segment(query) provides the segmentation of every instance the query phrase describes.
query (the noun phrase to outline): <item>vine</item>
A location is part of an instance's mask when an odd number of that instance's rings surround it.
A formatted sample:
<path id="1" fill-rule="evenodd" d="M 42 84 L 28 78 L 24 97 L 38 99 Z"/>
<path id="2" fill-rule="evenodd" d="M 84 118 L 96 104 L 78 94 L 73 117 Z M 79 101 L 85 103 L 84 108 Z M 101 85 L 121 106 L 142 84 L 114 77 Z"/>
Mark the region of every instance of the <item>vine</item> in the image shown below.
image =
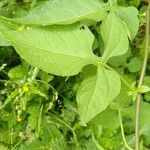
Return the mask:
<path id="1" fill-rule="evenodd" d="M 138 87 L 142 86 L 144 78 L 144 77 L 146 70 L 148 58 L 149 50 L 149 36 L 150 28 L 149 30 L 150 22 L 150 1 L 146 1 L 148 2 L 148 5 L 146 15 L 146 29 L 145 34 L 146 32 L 145 37 L 146 40 L 145 45 L 145 51 L 143 63 L 142 70 L 140 75 L 139 84 L 138 82 Z M 139 137 L 140 123 L 140 109 L 141 97 L 141 93 L 139 93 L 137 94 L 136 107 L 136 117 L 135 121 L 136 119 L 135 126 L 135 148 L 136 150 L 140 150 L 140 141 L 139 139 L 140 135 Z"/>

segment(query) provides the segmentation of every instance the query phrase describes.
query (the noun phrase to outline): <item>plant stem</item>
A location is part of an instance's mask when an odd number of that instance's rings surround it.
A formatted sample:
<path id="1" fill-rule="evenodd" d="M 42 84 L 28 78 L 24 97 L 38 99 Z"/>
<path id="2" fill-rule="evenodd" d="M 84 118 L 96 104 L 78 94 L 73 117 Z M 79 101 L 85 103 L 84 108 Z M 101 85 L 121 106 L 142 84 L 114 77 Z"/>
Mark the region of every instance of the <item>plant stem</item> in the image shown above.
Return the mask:
<path id="1" fill-rule="evenodd" d="M 138 86 L 139 88 L 143 83 L 143 81 L 146 70 L 148 58 L 149 48 L 149 23 L 150 19 L 149 21 L 150 13 L 150 0 L 148 3 L 148 6 L 146 14 L 146 32 L 145 36 L 146 36 L 145 53 L 143 63 L 142 69 L 141 72 L 139 81 Z M 141 98 L 141 94 L 139 93 L 137 94 L 136 107 L 136 116 L 135 121 L 136 119 L 135 124 L 135 150 L 140 150 L 139 138 L 140 136 L 139 137 L 140 121 L 140 108 Z"/>
<path id="2" fill-rule="evenodd" d="M 33 70 L 33 71 L 30 81 L 32 83 L 36 77 L 39 71 L 39 70 L 36 66 Z"/>
<path id="3" fill-rule="evenodd" d="M 119 75 L 122 82 L 132 91 L 133 90 L 131 86 L 128 82 L 123 76 L 118 73 L 118 75 Z"/>
<path id="4" fill-rule="evenodd" d="M 43 104 L 40 109 L 38 122 L 38 124 L 37 128 L 38 126 L 37 130 L 38 136 L 40 134 L 41 128 L 41 124 L 42 116 L 43 108 Z"/>
<path id="5" fill-rule="evenodd" d="M 125 147 L 129 150 L 133 150 L 132 147 L 131 149 L 127 142 L 124 134 L 124 130 L 122 120 L 121 112 L 119 108 L 118 107 L 119 119 L 119 120 L 121 128 L 121 132 L 124 144 Z"/>
<path id="6" fill-rule="evenodd" d="M 67 127 L 69 127 L 67 128 L 71 130 L 75 140 L 76 144 L 76 150 L 78 150 L 79 146 L 78 140 L 75 132 L 73 128 L 68 124 L 64 121 L 54 115 L 50 113 L 49 114 L 61 123 Z"/>
<path id="7" fill-rule="evenodd" d="M 122 82 L 132 91 L 133 90 L 129 82 L 119 73 L 113 68 L 112 69 L 109 65 L 105 64 L 104 66 L 108 69 L 115 71 L 119 76 Z"/>

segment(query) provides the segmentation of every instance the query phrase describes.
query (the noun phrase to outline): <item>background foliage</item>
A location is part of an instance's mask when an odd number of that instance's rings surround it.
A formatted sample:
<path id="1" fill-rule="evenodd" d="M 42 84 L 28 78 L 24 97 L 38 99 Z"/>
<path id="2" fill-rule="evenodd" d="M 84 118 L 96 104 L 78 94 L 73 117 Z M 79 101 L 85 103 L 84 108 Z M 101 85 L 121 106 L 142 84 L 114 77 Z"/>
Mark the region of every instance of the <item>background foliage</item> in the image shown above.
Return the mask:
<path id="1" fill-rule="evenodd" d="M 128 86 L 123 83 L 121 85 L 121 91 L 113 103 L 112 103 L 107 107 L 101 108 L 103 111 L 95 117 L 95 114 L 90 116 L 80 116 L 76 100 L 76 93 L 78 102 L 82 93 L 82 89 L 77 95 L 77 90 L 82 87 L 82 80 L 87 77 L 83 82 L 87 82 L 90 80 L 95 80 L 94 76 L 96 68 L 91 65 L 85 67 L 82 72 L 75 76 L 79 72 L 78 68 L 67 72 L 65 71 L 60 72 L 54 69 L 54 74 L 74 75 L 70 77 L 61 77 L 50 74 L 31 66 L 16 53 L 13 47 L 11 47 L 9 42 L 2 41 L 2 38 L 1 41 L 5 46 L 0 46 L 0 115 L 0 150 L 32 150 L 36 149 L 41 150 L 76 150 L 126 150 L 123 141 L 120 126 L 119 114 L 115 104 L 123 111 L 122 112 L 121 116 L 125 134 L 127 141 L 131 147 L 134 147 L 135 113 L 135 103 L 134 99 L 135 93 L 131 92 Z M 142 64 L 145 39 L 145 17 L 146 3 L 135 0 L 118 0 L 118 6 L 134 6 L 137 7 L 139 11 L 138 16 L 140 23 L 138 33 L 132 29 L 131 25 L 137 21 L 137 20 L 128 19 L 132 22 L 128 24 L 128 28 L 131 29 L 129 37 L 131 39 L 129 48 L 126 47 L 127 40 L 120 44 L 124 51 L 129 51 L 126 53 L 121 50 L 122 56 L 116 56 L 109 59 L 108 62 L 118 72 L 134 87 L 136 83 L 134 82 L 138 79 Z M 0 15 L 10 18 L 15 18 L 25 16 L 36 6 L 37 7 L 45 3 L 45 1 L 39 0 L 0 0 Z M 150 91 L 142 95 L 141 116 L 141 128 L 140 132 L 141 136 L 141 149 L 146 150 L 150 149 Z M 93 47 L 94 53 L 100 56 L 99 49 L 103 49 L 103 45 L 98 45 L 98 41 L 105 40 L 107 33 L 101 28 L 105 28 L 105 21 L 100 28 L 98 24 L 94 28 L 89 22 L 88 26 L 95 36 L 97 40 L 95 40 Z M 148 62 L 146 75 L 144 79 L 144 84 L 150 87 L 150 62 Z M 28 17 L 21 20 L 15 20 L 15 22 L 24 23 L 31 23 L 33 20 Z M 95 20 L 101 20 L 105 12 L 101 11 L 95 14 Z M 62 20 L 56 16 L 50 21 L 60 25 L 63 20 Z M 44 38 L 50 39 L 52 35 L 54 39 L 56 34 L 47 35 L 43 32 L 39 32 L 37 36 L 44 34 Z M 27 38 L 32 36 L 36 29 L 29 31 L 29 35 L 25 33 L 28 43 L 32 42 Z M 85 38 L 83 40 L 90 34 L 87 28 L 83 26 L 85 34 Z M 77 36 L 80 36 L 80 32 L 75 30 L 74 26 L 80 27 L 76 24 L 70 29 L 74 32 L 79 32 Z M 103 56 L 103 62 L 109 58 L 107 53 Z M 123 17 L 121 12 L 125 10 L 118 9 L 117 14 Z M 113 34 L 110 41 L 117 41 Z M 40 20 L 44 17 L 42 15 L 34 24 L 38 25 L 38 20 Z M 126 7 L 125 7 L 126 11 L 130 14 L 131 9 Z M 61 4 L 57 9 L 52 11 L 61 11 Z M 75 20 L 71 20 L 71 22 L 66 22 L 66 24 L 77 22 Z M 113 22 L 114 27 L 119 24 L 118 20 L 117 22 Z M 102 37 L 97 36 L 99 31 L 104 36 Z M 17 30 L 23 30 L 24 26 L 20 26 Z M 86 49 L 90 48 L 90 43 L 86 44 Z M 42 24 L 47 24 L 46 19 L 44 18 Z M 14 32 L 14 41 L 18 34 Z M 73 36 L 67 33 L 65 38 Z M 80 67 L 90 63 L 86 62 L 82 65 L 78 65 Z M 55 25 L 53 28 L 61 32 Z M 82 109 L 83 113 L 81 114 L 86 114 L 86 110 Z M 131 15 L 136 16 L 137 12 L 136 11 Z M 91 55 L 90 51 L 87 56 L 88 57 L 92 56 Z M 117 17 L 112 12 L 113 18 Z M 107 52 L 109 51 L 109 43 L 108 43 Z M 103 72 L 101 67 L 98 72 Z M 19 43 L 16 43 L 16 47 L 19 47 Z M 75 45 L 75 51 L 79 45 Z M 62 60 L 62 65 L 60 68 L 65 65 Z M 114 28 L 112 32 L 117 33 Z M 107 74 L 114 74 L 111 71 Z M 54 45 L 60 46 L 56 42 Z M 101 81 L 105 81 L 100 76 Z M 83 104 L 81 104 L 81 108 L 84 108 Z M 84 121 L 88 124 L 83 125 Z M 122 28 L 121 24 L 118 29 Z M 31 58 L 25 58 L 27 59 L 34 60 Z M 89 20 L 92 15 L 89 15 Z M 20 49 L 23 51 L 22 46 Z M 45 70 L 47 71 L 48 65 Z M 111 22 L 111 19 L 107 19 Z M 87 41 L 82 41 L 86 43 Z M 77 52 L 82 54 L 82 52 Z"/>

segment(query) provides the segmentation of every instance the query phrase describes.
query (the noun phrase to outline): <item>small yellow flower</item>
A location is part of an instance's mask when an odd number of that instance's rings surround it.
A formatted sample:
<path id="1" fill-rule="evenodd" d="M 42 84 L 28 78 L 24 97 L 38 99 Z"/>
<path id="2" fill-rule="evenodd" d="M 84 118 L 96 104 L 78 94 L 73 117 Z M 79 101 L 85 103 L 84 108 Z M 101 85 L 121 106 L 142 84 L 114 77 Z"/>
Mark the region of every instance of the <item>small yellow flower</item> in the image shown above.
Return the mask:
<path id="1" fill-rule="evenodd" d="M 29 90 L 28 86 L 26 85 L 25 84 L 22 88 L 23 92 L 28 92 Z"/>
<path id="2" fill-rule="evenodd" d="M 21 26 L 17 28 L 17 31 L 23 31 L 25 28 L 25 26 Z"/>
<path id="3" fill-rule="evenodd" d="M 17 121 L 20 122 L 22 120 L 18 115 L 17 117 Z"/>
<path id="4" fill-rule="evenodd" d="M 53 106 L 53 103 L 51 101 L 49 104 L 49 108 L 50 110 Z"/>

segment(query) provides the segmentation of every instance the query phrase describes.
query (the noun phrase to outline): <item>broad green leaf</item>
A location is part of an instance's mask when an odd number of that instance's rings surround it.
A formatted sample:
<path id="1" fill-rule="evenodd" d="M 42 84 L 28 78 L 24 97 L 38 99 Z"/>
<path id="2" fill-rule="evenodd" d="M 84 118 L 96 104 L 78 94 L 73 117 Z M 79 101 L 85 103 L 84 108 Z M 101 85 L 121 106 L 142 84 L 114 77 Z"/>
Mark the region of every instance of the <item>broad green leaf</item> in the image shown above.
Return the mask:
<path id="1" fill-rule="evenodd" d="M 141 106 L 140 111 L 141 109 L 140 114 L 140 123 L 141 133 L 146 141 L 146 143 L 150 144 L 150 137 L 149 139 L 150 135 L 150 104 L 145 102 L 141 102 Z M 135 106 L 136 105 L 132 106 L 126 109 L 125 114 L 126 112 L 126 115 L 133 120 L 134 123 L 135 121 Z"/>
<path id="2" fill-rule="evenodd" d="M 78 21 L 89 20 L 95 21 L 99 21 L 104 17 L 106 12 L 105 11 L 106 3 L 105 5 L 97 0 L 54 0 L 50 0 L 37 7 L 30 12 L 27 16 L 20 18 L 10 19 L 13 21 L 18 22 L 24 24 L 30 24 L 43 25 L 62 24 L 70 24 Z"/>
<path id="3" fill-rule="evenodd" d="M 74 75 L 78 73 L 82 68 L 84 66 L 91 63 L 92 64 L 97 62 L 98 57 L 95 56 L 92 51 L 92 45 L 94 40 L 94 36 L 86 26 L 82 26 L 78 24 L 74 25 L 68 26 L 52 26 L 48 27 L 30 28 L 25 29 L 21 31 L 12 31 L 6 32 L 4 33 L 8 40 L 10 40 L 12 44 L 16 50 L 21 56 L 23 58 L 32 65 L 37 67 L 45 71 L 56 75 L 67 76 Z"/>
<path id="4" fill-rule="evenodd" d="M 129 70 L 131 72 L 137 72 L 141 70 L 142 66 L 142 59 L 139 57 L 135 57 L 133 58 L 132 58 L 128 64 L 126 66 Z"/>
<path id="5" fill-rule="evenodd" d="M 124 54 L 124 55 L 113 57 L 109 59 L 108 63 L 115 67 L 124 66 L 126 63 L 128 59 L 131 54 L 131 49 L 129 48 L 127 52 L 127 53 Z"/>
<path id="6" fill-rule="evenodd" d="M 81 85 L 77 93 L 77 101 L 79 108 L 80 115 L 82 124 L 84 124 L 86 123 L 92 119 L 101 112 L 106 109 L 107 106 L 116 98 L 120 91 L 121 83 L 119 77 L 117 73 L 111 70 L 108 70 L 102 67 L 99 67 L 95 75 L 92 75 L 86 78 L 85 79 Z"/>
<path id="7" fill-rule="evenodd" d="M 115 100 L 115 101 L 120 109 L 123 109 L 130 106 L 132 103 L 133 102 L 132 97 L 133 96 L 129 95 L 130 90 L 129 87 L 127 87 L 123 82 L 121 85 L 121 90 L 119 94 Z M 128 81 L 126 78 L 125 79 Z"/>
<path id="8" fill-rule="evenodd" d="M 108 108 L 98 115 L 92 120 L 93 124 L 103 125 L 102 126 L 102 127 L 110 129 L 113 129 L 111 130 L 118 128 L 120 126 L 118 114 L 118 111 L 114 110 L 111 110 L 108 106 Z"/>
<path id="9" fill-rule="evenodd" d="M 9 46 L 10 44 L 5 38 L 1 32 L 0 33 L 0 46 Z"/>
<path id="10" fill-rule="evenodd" d="M 118 10 L 116 10 L 117 13 L 120 18 L 125 24 L 125 25 L 128 30 L 129 35 L 128 35 L 131 40 L 133 40 L 133 39 L 137 33 L 138 32 L 139 24 L 139 20 L 137 16 L 138 14 L 138 10 L 134 7 L 119 7 Z"/>
<path id="11" fill-rule="evenodd" d="M 11 44 L 10 43 L 5 37 L 2 33 L 1 31 L 4 30 L 8 30 L 8 27 L 3 20 L 4 19 L 0 19 L 0 46 L 10 46 Z"/>
<path id="12" fill-rule="evenodd" d="M 141 102 L 141 107 L 140 118 L 140 122 L 141 128 L 144 128 L 144 126 L 149 125 L 150 127 L 150 104 L 145 102 Z M 125 110 L 126 115 L 128 115 L 131 119 L 132 117 L 133 123 L 135 120 L 135 106 L 132 106 L 128 108 Z"/>
<path id="13" fill-rule="evenodd" d="M 128 50 L 128 46 L 129 46 L 127 34 L 123 24 L 122 23 L 120 19 L 114 12 L 110 12 L 104 20 L 102 21 L 102 25 L 100 27 L 100 31 L 102 39 L 104 43 L 104 51 L 102 57 L 102 61 L 106 62 L 109 58 L 116 56 L 122 55 L 126 53 Z"/>

